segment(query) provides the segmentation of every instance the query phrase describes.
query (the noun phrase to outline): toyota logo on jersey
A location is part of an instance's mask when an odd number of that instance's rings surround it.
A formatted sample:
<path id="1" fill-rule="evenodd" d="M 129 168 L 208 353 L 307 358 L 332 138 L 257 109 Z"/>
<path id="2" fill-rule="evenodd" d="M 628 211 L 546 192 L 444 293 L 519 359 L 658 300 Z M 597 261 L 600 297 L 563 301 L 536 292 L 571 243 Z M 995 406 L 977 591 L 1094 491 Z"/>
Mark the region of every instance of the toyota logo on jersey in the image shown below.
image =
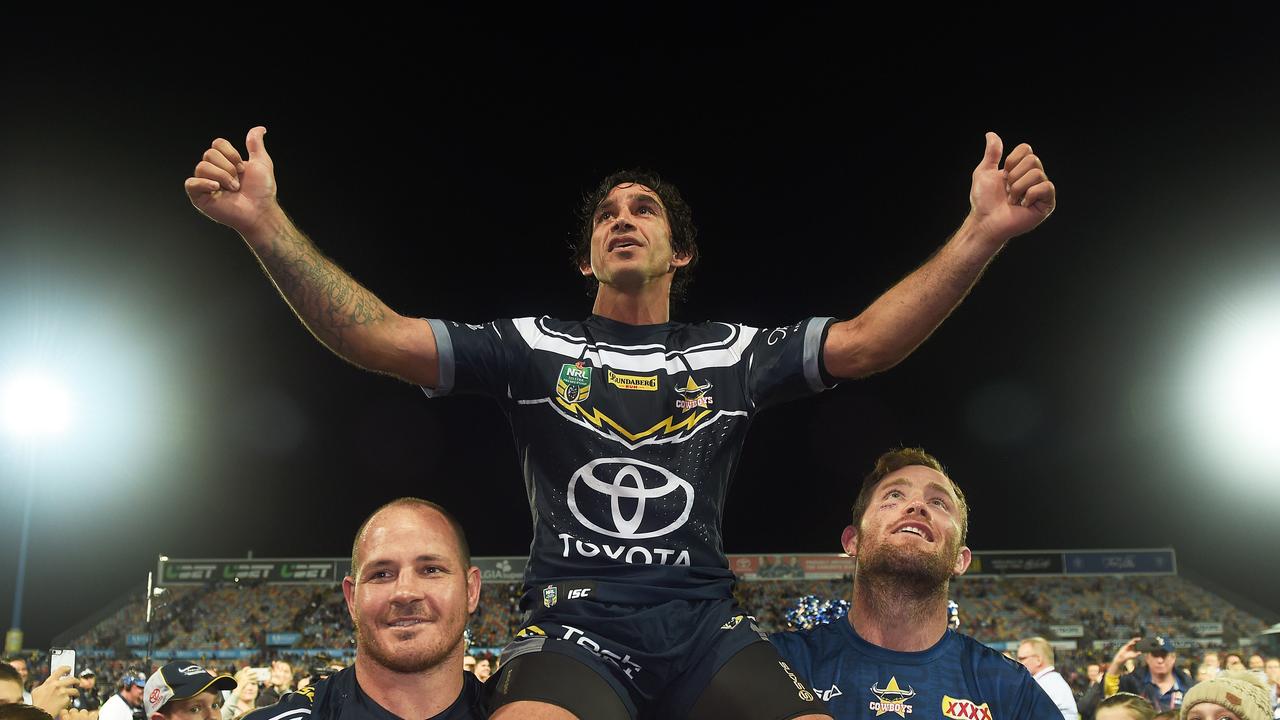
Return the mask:
<path id="1" fill-rule="evenodd" d="M 574 473 L 568 485 L 567 496 L 568 505 L 575 518 L 584 526 L 600 534 L 615 538 L 635 540 L 664 536 L 682 527 L 689 518 L 693 506 L 694 492 L 691 484 L 662 467 L 634 459 L 622 458 L 604 458 L 589 462 Z"/>

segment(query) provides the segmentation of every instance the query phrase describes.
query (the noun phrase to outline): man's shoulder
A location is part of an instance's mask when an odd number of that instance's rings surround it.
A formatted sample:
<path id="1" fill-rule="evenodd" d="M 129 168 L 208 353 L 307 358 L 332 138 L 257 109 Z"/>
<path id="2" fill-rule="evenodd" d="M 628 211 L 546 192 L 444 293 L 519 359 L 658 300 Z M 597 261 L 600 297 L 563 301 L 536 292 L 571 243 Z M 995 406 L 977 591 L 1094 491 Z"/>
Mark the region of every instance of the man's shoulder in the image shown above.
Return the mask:
<path id="1" fill-rule="evenodd" d="M 430 720 L 478 720 L 486 716 L 483 707 L 483 693 L 484 685 L 473 673 L 463 672 L 464 680 L 463 687 L 458 699 L 451 706 Z"/>
<path id="2" fill-rule="evenodd" d="M 303 717 L 311 714 L 315 700 L 316 687 L 313 686 L 281 694 L 279 701 L 271 705 L 257 708 L 241 716 L 239 720 L 285 720 L 286 718 Z"/>
<path id="3" fill-rule="evenodd" d="M 771 633 L 768 638 L 777 647 L 783 656 L 792 659 L 798 656 L 808 657 L 822 654 L 833 649 L 845 650 L 847 644 L 842 636 L 838 623 L 844 621 L 835 621 L 814 626 L 813 628 Z"/>
<path id="4" fill-rule="evenodd" d="M 967 657 L 975 668 L 981 666 L 986 672 L 1003 674 L 1023 679 L 1029 682 L 1034 682 L 1032 677 L 1021 664 L 998 651 L 963 633 L 955 632 L 962 656 Z"/>

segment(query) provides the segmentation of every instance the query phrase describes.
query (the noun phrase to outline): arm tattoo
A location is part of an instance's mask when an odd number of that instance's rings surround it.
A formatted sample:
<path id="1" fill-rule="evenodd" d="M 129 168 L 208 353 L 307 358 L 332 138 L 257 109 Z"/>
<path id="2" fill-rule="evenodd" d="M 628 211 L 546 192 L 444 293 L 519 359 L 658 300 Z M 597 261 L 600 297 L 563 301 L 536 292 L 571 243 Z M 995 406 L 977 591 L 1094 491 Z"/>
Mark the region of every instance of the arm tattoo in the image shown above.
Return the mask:
<path id="1" fill-rule="evenodd" d="M 285 299 L 306 326 L 328 347 L 341 356 L 354 362 L 351 353 L 358 349 L 358 335 L 388 316 L 389 310 L 379 299 L 321 253 L 307 237 L 294 228 L 274 236 L 264 252 L 259 253 L 259 259 Z"/>

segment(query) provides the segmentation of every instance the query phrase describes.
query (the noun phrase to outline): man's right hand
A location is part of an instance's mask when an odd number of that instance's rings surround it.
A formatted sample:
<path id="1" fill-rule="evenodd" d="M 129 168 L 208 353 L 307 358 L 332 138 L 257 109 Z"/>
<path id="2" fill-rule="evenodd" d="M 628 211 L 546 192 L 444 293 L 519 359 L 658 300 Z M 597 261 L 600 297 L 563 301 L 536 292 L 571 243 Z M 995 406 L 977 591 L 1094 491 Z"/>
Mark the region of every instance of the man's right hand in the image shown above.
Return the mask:
<path id="1" fill-rule="evenodd" d="M 1118 676 L 1123 673 L 1123 668 L 1125 663 L 1140 656 L 1142 653 L 1136 650 L 1135 646 L 1141 639 L 1141 637 L 1134 637 L 1117 651 L 1107 671 L 1109 674 Z"/>
<path id="2" fill-rule="evenodd" d="M 184 187 L 193 205 L 204 214 L 215 221 L 228 226 L 246 236 L 263 223 L 270 213 L 279 212 L 273 163 L 264 145 L 265 127 L 259 126 L 249 130 L 246 141 L 249 157 L 247 162 L 230 142 L 222 138 L 215 139 L 195 168 L 193 176 L 185 181 Z"/>
<path id="3" fill-rule="evenodd" d="M 75 687 L 78 679 L 71 675 L 71 670 L 67 667 L 59 667 L 54 669 L 49 678 L 42 684 L 32 689 L 31 693 L 33 705 L 44 710 L 54 717 L 71 705 L 72 699 L 80 693 Z"/>

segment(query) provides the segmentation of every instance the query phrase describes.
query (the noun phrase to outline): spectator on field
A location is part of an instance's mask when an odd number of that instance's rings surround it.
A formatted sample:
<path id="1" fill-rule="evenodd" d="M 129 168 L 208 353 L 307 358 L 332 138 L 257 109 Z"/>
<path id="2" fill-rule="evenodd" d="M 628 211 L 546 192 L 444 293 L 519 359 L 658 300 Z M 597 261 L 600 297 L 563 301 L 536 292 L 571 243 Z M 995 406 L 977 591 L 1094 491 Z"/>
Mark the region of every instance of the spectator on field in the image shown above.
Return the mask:
<path id="1" fill-rule="evenodd" d="M 136 710 L 141 710 L 143 693 L 146 682 L 146 677 L 136 671 L 129 671 L 121 678 L 119 691 L 103 703 L 99 711 L 98 720 L 133 720 Z"/>
<path id="2" fill-rule="evenodd" d="M 293 689 L 293 673 L 291 664 L 282 660 L 276 660 L 271 663 L 270 670 L 270 676 L 268 684 L 261 692 L 258 702 L 259 706 L 271 705 L 277 703 L 282 695 Z"/>
<path id="3" fill-rule="evenodd" d="M 1152 720 L 1156 714 L 1154 707 L 1144 697 L 1126 692 L 1120 692 L 1104 699 L 1098 704 L 1096 716 L 1097 720 Z"/>
<path id="4" fill-rule="evenodd" d="M 1184 699 L 1181 716 L 1182 720 L 1272 720 L 1272 704 L 1264 684 L 1252 673 L 1246 670 L 1228 670 L 1218 677 L 1197 685 L 1189 691 Z"/>
<path id="5" fill-rule="evenodd" d="M 1045 691 L 1066 720 L 1077 720 L 1079 714 L 1074 697 L 1068 684 L 1061 673 L 1054 668 L 1054 650 L 1047 640 L 1041 637 L 1031 637 L 1021 641 L 1017 653 L 1017 659 L 1032 675 L 1041 688 Z"/>
<path id="6" fill-rule="evenodd" d="M 80 710 L 95 711 L 100 708 L 101 702 L 97 694 L 96 685 L 96 676 L 93 670 L 85 667 L 78 675 L 78 688 L 79 693 L 73 701 L 72 707 Z"/>
<path id="7" fill-rule="evenodd" d="M 1172 642 L 1161 636 L 1154 636 L 1145 640 L 1135 637 L 1118 650 L 1106 672 L 1104 695 L 1112 695 L 1118 690 L 1140 695 L 1148 700 L 1158 712 L 1181 708 L 1184 697 L 1194 684 L 1190 676 L 1176 666 L 1177 657 Z M 1125 674 L 1120 674 L 1124 663 L 1135 660 L 1145 653 L 1145 665 Z"/>

